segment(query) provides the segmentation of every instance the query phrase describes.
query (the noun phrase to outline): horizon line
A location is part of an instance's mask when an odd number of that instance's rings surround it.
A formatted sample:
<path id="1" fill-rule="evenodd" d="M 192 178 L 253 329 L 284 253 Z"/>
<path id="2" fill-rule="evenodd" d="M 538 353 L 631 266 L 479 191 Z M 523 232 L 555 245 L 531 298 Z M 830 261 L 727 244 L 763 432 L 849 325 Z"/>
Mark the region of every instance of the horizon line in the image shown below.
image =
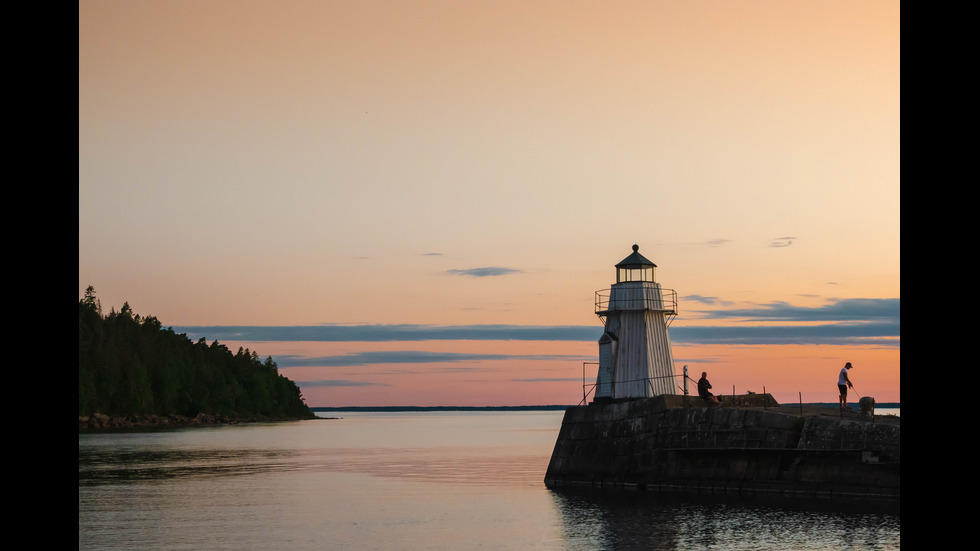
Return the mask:
<path id="1" fill-rule="evenodd" d="M 511 409 L 532 410 L 536 409 L 543 410 L 549 410 L 566 409 L 570 407 L 577 407 L 582 404 L 564 405 L 554 404 L 550 405 L 497 406 L 409 406 L 405 405 L 393 406 L 308 406 L 313 411 L 367 411 L 371 410 L 380 411 L 393 411 L 397 410 L 408 411 L 439 410 L 490 410 Z M 837 406 L 838 402 L 802 402 L 803 406 Z M 875 404 L 875 407 L 884 407 L 889 408 L 900 407 L 900 402 L 881 402 Z M 775 407 L 801 405 L 797 403 L 785 403 Z M 859 409 L 860 405 L 856 403 L 846 406 L 850 408 Z"/>

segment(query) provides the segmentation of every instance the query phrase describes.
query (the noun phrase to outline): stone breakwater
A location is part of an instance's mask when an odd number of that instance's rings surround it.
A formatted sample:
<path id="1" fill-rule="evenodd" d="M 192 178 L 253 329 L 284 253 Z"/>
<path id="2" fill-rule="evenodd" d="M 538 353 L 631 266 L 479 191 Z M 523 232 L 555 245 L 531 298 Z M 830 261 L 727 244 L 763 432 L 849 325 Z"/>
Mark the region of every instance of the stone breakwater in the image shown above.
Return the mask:
<path id="1" fill-rule="evenodd" d="M 800 408 L 778 405 L 770 395 L 727 396 L 725 407 L 707 408 L 698 397 L 672 395 L 612 403 L 567 408 L 544 481 L 550 487 L 624 488 L 651 491 L 686 491 L 700 494 L 805 498 L 839 498 L 896 502 L 900 499 L 900 418 L 892 416 L 866 416 L 852 410 L 841 414 L 837 408 Z"/>

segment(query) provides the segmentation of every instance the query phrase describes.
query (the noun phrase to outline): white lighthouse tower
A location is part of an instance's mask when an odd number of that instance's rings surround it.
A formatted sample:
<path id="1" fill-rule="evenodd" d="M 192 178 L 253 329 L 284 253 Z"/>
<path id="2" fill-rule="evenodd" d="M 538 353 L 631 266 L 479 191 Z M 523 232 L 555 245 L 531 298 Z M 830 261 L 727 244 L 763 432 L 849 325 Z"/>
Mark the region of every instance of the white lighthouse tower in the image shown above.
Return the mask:
<path id="1" fill-rule="evenodd" d="M 609 289 L 596 291 L 596 313 L 604 323 L 604 332 L 599 341 L 599 368 L 594 399 L 599 402 L 613 400 L 643 398 L 666 394 L 675 394 L 673 359 L 667 328 L 676 314 L 676 291 L 662 288 L 653 278 L 656 265 L 638 252 L 638 245 L 632 245 L 633 253 L 616 265 L 616 282 Z"/>

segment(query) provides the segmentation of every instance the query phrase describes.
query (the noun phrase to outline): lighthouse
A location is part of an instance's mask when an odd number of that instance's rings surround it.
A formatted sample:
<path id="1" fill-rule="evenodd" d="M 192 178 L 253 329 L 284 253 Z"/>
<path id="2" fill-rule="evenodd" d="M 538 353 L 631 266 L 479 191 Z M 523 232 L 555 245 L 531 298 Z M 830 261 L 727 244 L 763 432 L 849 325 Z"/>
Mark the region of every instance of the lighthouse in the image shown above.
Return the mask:
<path id="1" fill-rule="evenodd" d="M 599 340 L 599 367 L 595 390 L 595 402 L 649 397 L 675 393 L 673 359 L 668 332 L 669 325 L 676 313 L 676 291 L 664 289 L 655 280 L 656 265 L 638 252 L 639 246 L 634 244 L 630 255 L 616 265 L 616 282 L 608 289 L 596 291 L 596 313 L 604 324 L 604 331 Z"/>

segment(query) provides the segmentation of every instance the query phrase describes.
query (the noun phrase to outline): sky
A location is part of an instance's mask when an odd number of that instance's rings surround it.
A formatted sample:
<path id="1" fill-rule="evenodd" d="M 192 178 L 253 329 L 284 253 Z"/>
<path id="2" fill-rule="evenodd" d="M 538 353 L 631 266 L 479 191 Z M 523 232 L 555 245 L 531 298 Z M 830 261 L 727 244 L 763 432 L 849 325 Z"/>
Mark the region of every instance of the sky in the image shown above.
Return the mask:
<path id="1" fill-rule="evenodd" d="M 613 0 L 601 2 L 568 0 L 81 0 L 79 6 L 79 299 L 91 284 L 106 312 L 124 305 L 181 333 L 272 357 L 312 406 L 494 406 L 580 403 L 594 379 L 602 325 L 594 310 L 595 292 L 616 283 L 614 265 L 638 247 L 657 267 L 655 280 L 678 295 L 678 313 L 669 326 L 676 372 L 707 373 L 716 393 L 770 392 L 779 402 L 837 402 L 837 371 L 850 360 L 854 395 L 900 402 L 900 5 L 896 0 Z"/>

